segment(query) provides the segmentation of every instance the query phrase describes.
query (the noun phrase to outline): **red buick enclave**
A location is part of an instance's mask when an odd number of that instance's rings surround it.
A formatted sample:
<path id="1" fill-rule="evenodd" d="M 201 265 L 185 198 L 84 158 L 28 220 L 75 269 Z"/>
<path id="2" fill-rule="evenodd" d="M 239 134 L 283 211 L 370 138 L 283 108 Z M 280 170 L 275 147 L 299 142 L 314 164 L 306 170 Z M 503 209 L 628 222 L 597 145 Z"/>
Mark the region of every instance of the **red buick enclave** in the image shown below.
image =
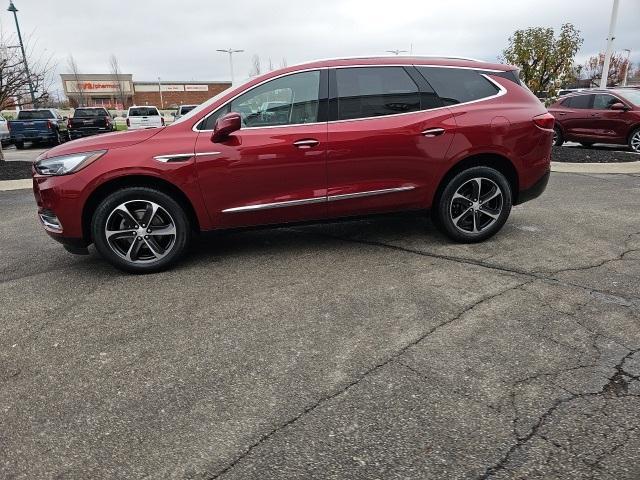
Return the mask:
<path id="1" fill-rule="evenodd" d="M 540 195 L 548 182 L 554 119 L 527 88 L 521 85 L 514 67 L 459 58 L 397 57 L 323 60 L 273 71 L 214 97 L 168 127 L 110 134 L 73 141 L 47 151 L 34 163 L 34 189 L 40 219 L 46 231 L 73 253 L 85 253 L 90 242 L 114 266 L 132 272 L 156 271 L 171 265 L 184 253 L 194 232 L 250 226 L 312 221 L 405 210 L 430 210 L 437 224 L 452 240 L 471 243 L 494 235 L 506 221 L 512 206 Z"/>

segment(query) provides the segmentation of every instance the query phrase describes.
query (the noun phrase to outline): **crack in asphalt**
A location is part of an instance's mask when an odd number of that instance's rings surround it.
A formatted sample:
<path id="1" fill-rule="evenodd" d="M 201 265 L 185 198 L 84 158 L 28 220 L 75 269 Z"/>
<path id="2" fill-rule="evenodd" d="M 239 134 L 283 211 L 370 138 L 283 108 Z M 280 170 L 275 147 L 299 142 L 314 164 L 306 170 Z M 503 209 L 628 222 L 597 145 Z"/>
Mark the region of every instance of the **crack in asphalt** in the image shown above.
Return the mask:
<path id="1" fill-rule="evenodd" d="M 629 352 L 614 366 L 615 372 L 608 380 L 599 392 L 573 393 L 569 397 L 558 399 L 539 417 L 537 421 L 525 435 L 518 436 L 516 441 L 498 461 L 486 469 L 484 473 L 478 477 L 478 480 L 486 480 L 500 471 L 506 469 L 507 465 L 513 454 L 517 452 L 529 442 L 534 437 L 549 418 L 561 407 L 576 400 L 584 398 L 601 396 L 608 397 L 636 397 L 640 398 L 640 394 L 628 394 L 628 381 L 623 379 L 623 377 L 628 377 L 634 380 L 640 380 L 639 376 L 633 376 L 624 370 L 624 363 L 636 353 L 640 351 L 640 347 Z M 513 388 L 518 382 L 511 387 Z"/>
<path id="2" fill-rule="evenodd" d="M 543 281 L 543 282 L 578 288 L 593 293 L 618 296 L 615 292 L 604 290 L 596 289 L 564 280 L 558 279 L 553 276 L 566 270 L 560 270 L 546 275 L 540 272 L 530 272 L 525 270 L 514 268 L 510 268 L 485 262 L 485 261 L 428 252 L 373 240 L 365 240 L 323 233 L 325 237 L 335 240 L 372 246 L 390 249 L 421 256 L 440 259 L 450 261 L 461 264 L 472 265 L 489 269 L 512 275 L 518 275 Z M 618 297 L 627 301 L 631 305 L 635 303 L 640 305 L 640 298 L 636 297 Z M 600 266 L 596 265 L 577 269 L 584 270 Z M 637 249 L 630 249 L 624 252 L 621 256 L 636 250 Z M 634 235 L 640 235 L 640 232 L 636 232 L 629 235 L 628 238 Z M 616 258 L 608 261 L 624 260 Z M 626 239 L 625 244 L 630 241 Z"/>
<path id="3" fill-rule="evenodd" d="M 364 379 L 392 362 L 402 355 L 409 349 L 442 328 L 458 320 L 471 311 L 480 305 L 521 287 L 534 281 L 533 279 L 504 289 L 496 293 L 484 296 L 461 311 L 452 317 L 432 327 L 424 333 L 399 349 L 382 361 L 374 365 L 341 388 L 321 398 L 314 403 L 304 408 L 301 412 L 262 435 L 241 454 L 221 470 L 216 473 L 206 477 L 206 480 L 214 480 L 219 478 L 234 467 L 251 453 L 257 447 L 278 432 L 293 424 L 307 414 L 312 412 L 333 399 L 338 397 L 360 383 Z M 402 362 L 401 364 L 406 367 Z"/>

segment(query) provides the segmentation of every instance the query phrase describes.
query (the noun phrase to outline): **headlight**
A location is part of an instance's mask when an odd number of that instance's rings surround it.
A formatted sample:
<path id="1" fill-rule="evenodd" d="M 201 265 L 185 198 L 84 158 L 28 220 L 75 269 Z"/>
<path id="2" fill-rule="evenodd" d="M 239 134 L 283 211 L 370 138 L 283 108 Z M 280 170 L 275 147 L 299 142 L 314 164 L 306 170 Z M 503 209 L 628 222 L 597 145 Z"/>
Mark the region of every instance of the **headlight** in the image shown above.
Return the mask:
<path id="1" fill-rule="evenodd" d="M 37 172 L 42 175 L 63 175 L 75 172 L 86 166 L 99 158 L 105 154 L 106 150 L 87 152 L 52 157 L 36 161 L 34 165 Z"/>

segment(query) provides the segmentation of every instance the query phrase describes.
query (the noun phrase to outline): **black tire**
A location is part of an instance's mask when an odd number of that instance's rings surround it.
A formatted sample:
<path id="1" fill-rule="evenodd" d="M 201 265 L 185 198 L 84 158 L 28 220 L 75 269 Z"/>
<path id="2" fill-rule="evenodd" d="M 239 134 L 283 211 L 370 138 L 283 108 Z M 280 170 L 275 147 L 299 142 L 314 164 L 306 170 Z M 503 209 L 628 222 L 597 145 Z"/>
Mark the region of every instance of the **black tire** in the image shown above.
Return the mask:
<path id="1" fill-rule="evenodd" d="M 512 193 L 510 184 L 502 173 L 495 169 L 484 166 L 479 166 L 467 169 L 457 174 L 445 185 L 434 206 L 436 220 L 435 224 L 452 240 L 463 243 L 471 243 L 483 241 L 496 234 L 502 227 L 509 216 L 512 205 Z M 475 193 L 470 191 L 468 195 L 470 199 L 480 203 L 477 210 L 472 201 L 467 202 L 458 195 L 454 202 L 454 194 L 469 187 L 472 190 L 477 183 L 476 179 L 480 179 L 480 198 L 474 198 Z M 499 195 L 488 201 L 483 205 L 483 198 L 488 199 L 499 190 Z M 471 223 L 468 229 L 464 228 L 467 221 Z M 469 211 L 464 218 L 461 212 Z M 454 218 L 458 218 L 458 223 L 454 225 Z M 482 193 L 484 188 L 487 193 Z M 485 212 L 490 212 L 494 217 Z"/>
<path id="2" fill-rule="evenodd" d="M 564 142 L 564 137 L 562 132 L 560 128 L 556 126 L 555 128 L 554 126 L 554 136 L 553 145 L 556 146 L 562 146 Z"/>
<path id="3" fill-rule="evenodd" d="M 99 204 L 92 218 L 91 227 L 92 237 L 97 250 L 107 261 L 120 270 L 133 273 L 150 273 L 165 270 L 179 260 L 187 250 L 191 237 L 191 226 L 187 215 L 181 205 L 169 195 L 154 189 L 146 187 L 128 187 L 110 194 Z M 138 205 L 144 205 L 145 202 L 152 202 L 159 206 L 158 211 L 163 210 L 175 227 L 175 232 L 170 246 L 166 246 L 165 256 L 156 260 L 152 258 L 145 260 L 141 254 L 139 260 L 130 261 L 122 256 L 130 237 L 121 237 L 118 241 L 120 246 L 125 245 L 120 254 L 116 253 L 117 247 L 113 247 L 107 239 L 105 231 L 108 221 L 113 222 L 114 211 L 119 205 L 127 204 L 139 224 L 133 226 L 151 228 L 151 224 L 145 225 L 140 222 L 142 215 L 134 209 Z M 149 256 L 155 254 L 147 240 L 148 235 L 138 237 L 133 231 L 131 241 L 135 243 L 134 237 L 138 239 L 143 247 L 137 247 L 140 252 L 147 250 Z M 136 229 L 125 226 L 121 226 L 122 231 Z M 162 224 L 157 228 L 165 228 Z M 162 241 L 168 239 L 161 237 Z"/>
<path id="4" fill-rule="evenodd" d="M 633 151 L 639 153 L 640 153 L 640 128 L 636 128 L 629 136 L 628 143 L 629 148 Z"/>
<path id="5" fill-rule="evenodd" d="M 49 143 L 54 146 L 60 145 L 62 143 L 62 139 L 59 131 L 56 130 L 56 133 L 54 139 Z"/>
<path id="6" fill-rule="evenodd" d="M 24 142 L 22 141 L 16 141 L 15 144 L 16 149 L 17 149 L 21 150 L 25 148 Z"/>
<path id="7" fill-rule="evenodd" d="M 580 142 L 580 143 L 583 147 L 588 148 L 592 147 L 594 143 L 592 142 Z"/>

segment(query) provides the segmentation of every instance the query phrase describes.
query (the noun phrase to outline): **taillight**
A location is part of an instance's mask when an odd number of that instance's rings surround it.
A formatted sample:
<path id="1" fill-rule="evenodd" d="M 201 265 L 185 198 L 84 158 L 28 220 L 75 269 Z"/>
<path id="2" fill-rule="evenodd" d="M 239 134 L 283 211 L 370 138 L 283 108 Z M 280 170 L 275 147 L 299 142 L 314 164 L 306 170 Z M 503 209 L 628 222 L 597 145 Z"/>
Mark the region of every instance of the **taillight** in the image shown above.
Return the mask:
<path id="1" fill-rule="evenodd" d="M 127 127 L 130 127 L 130 119 L 128 118 L 127 117 L 126 122 Z"/>
<path id="2" fill-rule="evenodd" d="M 47 123 L 47 127 L 50 131 L 52 128 L 52 124 L 49 120 Z"/>
<path id="3" fill-rule="evenodd" d="M 542 129 L 553 130 L 555 121 L 555 118 L 548 112 L 543 114 L 535 116 L 532 120 L 538 127 Z"/>

